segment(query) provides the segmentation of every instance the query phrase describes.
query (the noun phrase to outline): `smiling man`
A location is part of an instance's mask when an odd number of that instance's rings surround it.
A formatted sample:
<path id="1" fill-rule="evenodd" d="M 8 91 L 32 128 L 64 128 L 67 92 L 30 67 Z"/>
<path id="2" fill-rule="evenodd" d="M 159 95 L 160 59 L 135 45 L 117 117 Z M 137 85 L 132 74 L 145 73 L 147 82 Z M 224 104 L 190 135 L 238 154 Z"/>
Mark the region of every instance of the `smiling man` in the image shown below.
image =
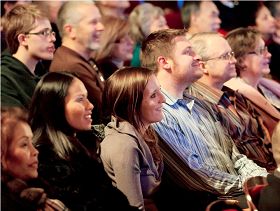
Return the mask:
<path id="1" fill-rule="evenodd" d="M 275 169 L 276 165 L 271 151 L 269 147 L 266 143 L 269 143 L 269 138 L 266 127 L 262 123 L 262 119 L 259 113 L 253 109 L 245 98 L 241 95 L 229 89 L 224 93 L 222 90 L 224 83 L 237 76 L 235 65 L 237 61 L 234 56 L 234 54 L 227 40 L 217 33 L 209 32 L 195 34 L 190 40 L 193 48 L 196 53 L 201 56 L 203 63 L 202 67 L 203 75 L 199 80 L 188 87 L 187 91 L 192 95 L 201 99 L 217 105 L 219 105 L 219 111 L 224 128 L 228 131 L 240 152 L 245 155 L 259 165 L 269 170 Z"/>
<path id="2" fill-rule="evenodd" d="M 41 60 L 49 60 L 53 59 L 53 54 L 55 50 L 54 46 L 55 38 L 55 34 L 52 30 L 50 22 L 45 14 L 42 13 L 35 5 L 29 4 L 17 5 L 5 16 L 3 26 L 9 50 L 1 55 L 1 106 L 17 106 L 28 109 L 34 89 L 39 79 L 35 74 L 35 68 L 37 63 Z"/>
<path id="3" fill-rule="evenodd" d="M 104 27 L 101 21 L 101 16 L 99 11 L 95 4 L 91 1 L 70 1 L 63 4 L 58 13 L 58 18 L 57 23 L 60 34 L 62 38 L 62 46 L 57 49 L 50 67 L 50 71 L 67 71 L 76 73 L 85 85 L 88 92 L 88 97 L 90 101 L 94 106 L 93 114 L 95 123 L 100 123 L 101 119 L 101 98 L 104 87 L 104 80 L 103 76 L 99 71 L 94 61 L 90 57 L 91 53 L 100 47 L 100 37 Z"/>

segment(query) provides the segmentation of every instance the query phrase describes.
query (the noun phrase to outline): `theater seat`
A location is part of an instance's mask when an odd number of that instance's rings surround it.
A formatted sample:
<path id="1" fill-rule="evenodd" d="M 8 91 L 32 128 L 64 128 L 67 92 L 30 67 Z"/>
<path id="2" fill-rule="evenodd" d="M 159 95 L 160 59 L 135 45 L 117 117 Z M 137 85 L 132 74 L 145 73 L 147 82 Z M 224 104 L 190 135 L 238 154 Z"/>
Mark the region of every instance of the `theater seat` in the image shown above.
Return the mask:
<path id="1" fill-rule="evenodd" d="M 212 202 L 207 206 L 205 211 L 242 211 L 242 209 L 239 205 L 237 200 L 234 200 L 227 199 L 223 200 L 216 200 Z"/>
<path id="2" fill-rule="evenodd" d="M 255 177 L 248 178 L 244 183 L 243 187 L 246 197 L 248 204 L 252 209 L 252 211 L 258 211 L 257 207 L 260 195 L 261 190 L 268 184 L 267 181 L 266 177 L 259 176 L 255 176 Z"/>

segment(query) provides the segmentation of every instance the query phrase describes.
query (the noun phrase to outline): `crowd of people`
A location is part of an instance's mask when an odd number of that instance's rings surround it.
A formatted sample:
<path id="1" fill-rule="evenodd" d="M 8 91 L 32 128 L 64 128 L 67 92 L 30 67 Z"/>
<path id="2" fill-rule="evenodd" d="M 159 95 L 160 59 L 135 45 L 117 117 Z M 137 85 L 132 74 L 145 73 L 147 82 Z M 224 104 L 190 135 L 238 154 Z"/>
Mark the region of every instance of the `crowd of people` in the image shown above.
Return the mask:
<path id="1" fill-rule="evenodd" d="M 132 7 L 130 1 L 83 1 L 32 2 L 28 1 L 2 2 L 1 35 L 1 208 L 10 211 L 26 210 L 83 211 L 96 210 L 130 210 L 153 211 L 182 210 L 203 211 L 212 201 L 229 199 L 236 200 L 240 208 L 247 211 L 251 209 L 243 190 L 245 181 L 256 176 L 267 178 L 268 185 L 261 193 L 259 203 L 255 205 L 262 211 L 280 209 L 279 191 L 280 177 L 280 90 L 278 65 L 280 52 L 279 25 L 280 2 L 196 1 L 185 1 L 177 11 L 161 7 L 153 2 L 140 2 Z M 175 28 L 169 19 L 177 12 L 181 17 Z M 241 15 L 236 19 L 232 18 L 237 12 Z"/>

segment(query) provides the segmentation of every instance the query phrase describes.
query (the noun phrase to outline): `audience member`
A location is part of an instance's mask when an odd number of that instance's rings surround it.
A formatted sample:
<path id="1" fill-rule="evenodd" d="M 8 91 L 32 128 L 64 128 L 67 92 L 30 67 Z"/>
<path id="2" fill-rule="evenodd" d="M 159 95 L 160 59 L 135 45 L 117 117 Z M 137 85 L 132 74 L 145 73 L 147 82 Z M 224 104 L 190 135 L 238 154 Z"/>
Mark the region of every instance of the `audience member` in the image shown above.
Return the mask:
<path id="1" fill-rule="evenodd" d="M 229 132 L 240 152 L 245 155 L 259 165 L 266 168 L 268 170 L 274 170 L 276 166 L 271 151 L 270 140 L 270 136 L 267 132 L 267 128 L 262 127 L 262 119 L 259 121 L 260 116 L 241 95 L 233 92 L 233 96 L 227 94 L 222 91 L 223 84 L 230 79 L 236 76 L 236 71 L 235 67 L 236 61 L 234 54 L 226 39 L 224 39 L 220 34 L 210 32 L 195 34 L 190 41 L 196 54 L 200 55 L 204 64 L 202 65 L 203 75 L 199 80 L 188 87 L 189 94 L 201 99 L 211 102 L 220 106 L 222 120 L 227 119 L 223 122 L 223 126 L 230 131 Z M 235 99 L 236 100 L 231 102 L 231 99 Z"/>
<path id="2" fill-rule="evenodd" d="M 97 50 L 100 46 L 101 33 L 105 29 L 101 21 L 101 16 L 99 11 L 95 4 L 91 1 L 68 1 L 63 4 L 60 9 L 58 15 L 57 23 L 60 34 L 62 38 L 62 46 L 57 49 L 50 67 L 50 71 L 67 71 L 74 72 L 79 75 L 79 76 L 85 85 L 89 93 L 89 101 L 96 106 L 93 111 L 94 123 L 100 123 L 102 118 L 101 111 L 102 94 L 104 86 L 104 79 L 102 74 L 97 67 L 94 60 L 90 58 L 92 52 Z"/>
<path id="3" fill-rule="evenodd" d="M 5 16 L 4 29 L 9 49 L 9 52 L 3 53 L 1 57 L 1 106 L 16 106 L 28 108 L 34 89 L 39 79 L 34 73 L 36 65 L 41 59 L 50 60 L 53 58 L 54 49 L 55 34 L 52 30 L 48 18 L 34 5 L 27 4 L 23 5 L 17 5 Z"/>
<path id="4" fill-rule="evenodd" d="M 130 7 L 130 1 L 128 0 L 117 1 L 99 0 L 100 1 L 96 1 L 96 4 L 99 9 L 102 16 L 110 16 L 116 18 L 126 19 L 128 18 L 126 13 L 125 12 L 126 9 Z"/>
<path id="5" fill-rule="evenodd" d="M 270 174 L 267 176 L 268 186 L 263 189 L 260 194 L 259 202 L 258 206 L 258 210 L 263 211 L 276 211 L 280 210 L 280 203 L 279 199 L 280 193 L 280 122 L 278 122 L 277 126 L 276 126 L 272 136 L 272 149 L 274 157 L 276 161 L 277 165 L 278 168 L 274 171 L 274 174 Z"/>
<path id="6" fill-rule="evenodd" d="M 271 70 L 270 74 L 272 77 L 272 79 L 276 80 L 279 84 L 280 82 L 280 72 L 278 71 L 280 64 L 280 59 L 273 59 L 274 55 L 280 55 L 280 11 L 280 1 L 267 1 L 265 2 L 273 17 L 275 18 L 276 32 L 274 33 L 272 38 L 274 42 L 273 42 L 268 45 L 268 49 L 270 53 L 271 51 L 272 57 L 270 64 L 270 68 Z"/>
<path id="7" fill-rule="evenodd" d="M 266 88 L 259 84 L 264 75 L 269 73 L 269 63 L 271 55 L 268 51 L 262 38 L 260 34 L 257 30 L 250 28 L 237 28 L 227 34 L 226 38 L 233 51 L 235 52 L 235 56 L 237 60 L 236 67 L 237 75 L 238 77 L 232 79 L 225 83 L 225 85 L 233 90 L 238 92 L 247 98 L 250 102 L 253 107 L 259 112 L 263 119 L 265 125 L 268 129 L 271 135 L 276 124 L 280 119 L 280 112 L 273 106 L 279 107 L 279 96 L 273 93 L 273 89 Z"/>
<path id="8" fill-rule="evenodd" d="M 203 72 L 200 68 L 201 63 L 200 57 L 193 52 L 190 42 L 186 39 L 186 30 L 170 30 L 172 29 L 155 32 L 148 36 L 142 44 L 142 55 L 141 60 L 143 67 L 150 68 L 155 71 L 165 97 L 167 102 L 163 104 L 164 119 L 160 122 L 153 124 L 154 128 L 162 139 L 161 145 L 166 164 L 170 173 L 183 188 L 215 194 L 218 196 L 237 197 L 244 199 L 242 188 L 242 184 L 248 177 L 259 175 L 266 176 L 268 171 L 258 166 L 244 155 L 240 154 L 231 138 L 221 125 L 214 111 L 202 101 L 185 93 L 186 88 L 201 77 Z M 189 207 L 189 202 L 184 205 Z M 244 207 L 248 206 L 244 203 Z"/>
<path id="9" fill-rule="evenodd" d="M 59 211 L 68 210 L 63 203 L 57 200 L 47 198 L 47 196 L 44 189 L 34 186 L 38 181 L 35 183 L 38 177 L 37 167 L 38 169 L 38 150 L 35 149 L 32 142 L 33 135 L 30 127 L 27 121 L 27 114 L 22 109 L 14 107 L 1 108 L 1 210 L 8 210 L 12 211 L 27 210 L 31 211 L 44 210 L 55 210 Z"/>
<path id="10" fill-rule="evenodd" d="M 131 36 L 133 40 L 135 43 L 133 53 L 133 57 L 131 61 L 131 66 L 136 67 L 141 67 L 140 60 L 141 44 L 142 42 L 151 32 L 156 31 L 162 29 L 166 29 L 169 27 L 168 26 L 165 19 L 163 10 L 159 7 L 152 5 L 154 4 L 148 3 L 143 3 L 141 4 L 136 6 L 131 12 L 129 16 L 129 18 L 131 29 Z"/>
<path id="11" fill-rule="evenodd" d="M 185 2 L 181 10 L 181 14 L 183 23 L 185 29 L 188 29 L 188 34 L 191 35 L 201 32 L 217 32 L 220 28 L 221 21 L 219 17 L 219 12 L 215 4 L 211 1 L 185 1 Z"/>
<path id="12" fill-rule="evenodd" d="M 1 54 L 7 48 L 7 44 L 5 38 L 5 34 L 3 30 L 3 17 L 15 6 L 19 4 L 31 3 L 31 0 L 22 0 L 18 1 L 1 1 L 1 27 L 0 25 L 1 33 Z"/>
<path id="13" fill-rule="evenodd" d="M 227 33 L 228 32 L 232 30 L 238 26 L 238 22 L 236 17 L 237 13 L 236 10 L 238 6 L 238 1 L 232 0 L 226 0 L 228 1 L 220 0 L 216 0 L 218 1 L 213 1 L 217 7 L 220 13 L 219 18 L 220 16 L 221 22 L 221 23 L 219 31 L 221 34 L 226 35 Z"/>
<path id="14" fill-rule="evenodd" d="M 39 175 L 47 181 L 54 190 L 51 196 L 62 200 L 70 210 L 76 211 L 85 210 L 129 210 L 128 202 L 124 195 L 117 189 L 112 186 L 110 179 L 106 174 L 103 166 L 98 159 L 95 159 L 81 143 L 77 136 L 80 131 L 86 131 L 90 130 L 92 121 L 91 117 L 93 106 L 87 98 L 88 94 L 86 89 L 81 80 L 69 73 L 57 72 L 50 72 L 43 76 L 36 87 L 32 100 L 30 111 L 30 118 L 31 127 L 34 133 L 34 142 L 36 147 L 39 151 Z"/>
<path id="15" fill-rule="evenodd" d="M 262 1 L 250 2 L 243 1 L 245 2 L 240 2 L 240 10 L 242 11 L 239 11 L 240 15 L 239 14 L 240 22 L 240 26 L 245 27 L 251 27 L 255 28 L 260 32 L 263 39 L 268 48 L 268 50 L 271 54 L 271 58 L 270 67 L 275 69 L 272 70 L 273 73 L 278 72 L 279 66 L 275 66 L 275 62 L 277 64 L 280 60 L 280 42 L 278 42 L 276 37 L 273 36 L 277 33 L 276 28 L 276 22 L 274 18 L 271 14 L 269 10 Z"/>
<path id="16" fill-rule="evenodd" d="M 102 22 L 105 27 L 104 31 L 101 38 L 101 45 L 99 49 L 96 53 L 94 57 L 98 64 L 103 74 L 105 81 L 113 73 L 118 69 L 124 66 L 125 62 L 129 62 L 132 58 L 133 46 L 133 42 L 129 35 L 130 30 L 130 26 L 127 20 L 124 20 L 119 18 L 107 16 L 102 16 Z"/>
<path id="17" fill-rule="evenodd" d="M 129 67 L 120 69 L 116 72 L 106 81 L 103 102 L 106 102 L 104 106 L 112 116 L 112 121 L 105 127 L 105 138 L 101 143 L 101 157 L 106 171 L 112 180 L 114 185 L 126 195 L 131 205 L 138 207 L 141 210 L 148 210 L 153 204 L 151 197 L 160 184 L 163 167 L 162 155 L 161 155 L 155 134 L 150 124 L 159 121 L 163 118 L 162 110 L 162 104 L 165 100 L 160 90 L 159 84 L 152 70 L 141 68 Z"/>

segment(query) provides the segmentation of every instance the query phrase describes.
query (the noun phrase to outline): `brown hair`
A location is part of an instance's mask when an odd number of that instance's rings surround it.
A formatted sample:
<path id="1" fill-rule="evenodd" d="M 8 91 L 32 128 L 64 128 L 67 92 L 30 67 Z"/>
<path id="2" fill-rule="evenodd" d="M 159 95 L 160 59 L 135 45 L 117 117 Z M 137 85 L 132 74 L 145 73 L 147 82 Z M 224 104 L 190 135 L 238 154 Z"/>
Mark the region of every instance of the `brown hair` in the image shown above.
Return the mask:
<path id="1" fill-rule="evenodd" d="M 158 144 L 157 143 L 158 141 L 154 131 L 151 126 L 146 130 L 145 134 L 142 134 L 141 129 L 143 128 L 143 124 L 141 121 L 141 114 L 140 109 L 143 98 L 143 93 L 148 81 L 154 72 L 149 69 L 138 67 L 125 67 L 118 70 L 109 77 L 106 81 L 103 96 L 103 107 L 107 109 L 104 113 L 113 115 L 116 118 L 118 122 L 125 121 L 129 122 L 144 138 L 152 153 L 154 160 L 158 161 L 162 159 Z"/>
<path id="2" fill-rule="evenodd" d="M 28 123 L 27 117 L 28 118 L 27 112 L 26 112 L 20 108 L 16 107 L 4 107 L 6 108 L 1 108 L 1 161 L 7 157 L 8 149 L 14 137 L 14 129 L 16 125 L 20 122 L 23 122 Z"/>
<path id="3" fill-rule="evenodd" d="M 102 33 L 101 41 L 101 45 L 96 54 L 95 58 L 97 61 L 105 58 L 110 57 L 114 44 L 118 42 L 130 32 L 130 27 L 128 22 L 129 21 L 118 18 L 107 16 L 103 16 L 102 18 L 102 22 L 105 27 L 105 29 Z"/>
<path id="4" fill-rule="evenodd" d="M 19 46 L 18 35 L 23 34 L 25 34 L 29 32 L 34 28 L 35 28 L 35 24 L 36 20 L 41 19 L 47 18 L 47 16 L 35 5 L 29 4 L 26 4 L 22 5 L 17 5 L 9 12 L 4 16 L 3 27 L 5 33 L 5 37 L 11 54 L 13 54 L 17 52 Z"/>
<path id="5" fill-rule="evenodd" d="M 261 34 L 255 29 L 251 28 L 246 28 L 240 27 L 242 28 L 238 28 L 231 31 L 227 34 L 226 38 L 234 53 L 235 53 L 235 57 L 237 61 L 236 66 L 237 76 L 240 76 L 240 72 L 244 70 L 245 66 L 244 68 L 243 62 L 244 58 L 250 51 L 254 51 L 256 47 L 259 38 L 261 38 Z"/>
<path id="6" fill-rule="evenodd" d="M 186 36 L 186 34 L 187 30 L 183 29 L 163 29 L 165 30 L 160 30 L 152 33 L 142 42 L 141 61 L 141 65 L 146 68 L 153 69 L 151 70 L 157 71 L 157 58 L 160 56 L 171 57 L 174 49 L 174 38 L 178 37 L 179 36 Z"/>

